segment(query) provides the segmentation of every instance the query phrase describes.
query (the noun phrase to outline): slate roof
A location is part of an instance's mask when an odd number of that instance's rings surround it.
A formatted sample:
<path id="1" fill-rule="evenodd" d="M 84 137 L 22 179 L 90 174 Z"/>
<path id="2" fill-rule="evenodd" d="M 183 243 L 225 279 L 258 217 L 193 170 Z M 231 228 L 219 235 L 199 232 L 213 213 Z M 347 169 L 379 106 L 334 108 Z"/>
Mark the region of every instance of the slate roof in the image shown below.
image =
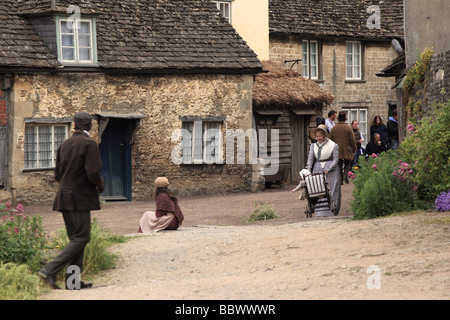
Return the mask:
<path id="1" fill-rule="evenodd" d="M 209 0 L 0 0 L 0 67 L 18 67 L 55 68 L 59 66 L 55 53 L 51 52 L 29 22 L 27 17 L 52 16 L 56 13 L 65 13 L 69 5 L 79 5 L 82 14 L 91 14 L 96 17 L 98 60 L 101 68 L 109 70 L 153 71 L 165 72 L 170 71 L 208 70 L 212 72 L 258 72 L 262 70 L 262 65 L 255 54 L 246 44 L 233 28 L 219 13 L 214 3 Z"/>
<path id="2" fill-rule="evenodd" d="M 377 40 L 404 39 L 403 22 L 403 0 L 287 0 L 269 0 L 270 34 L 295 35 L 299 35 L 309 37 L 340 37 L 358 39 Z M 372 14 L 367 13 L 367 9 L 373 5 L 379 6 L 380 12 L 380 23 L 381 29 L 369 29 L 367 26 L 367 20 Z"/>

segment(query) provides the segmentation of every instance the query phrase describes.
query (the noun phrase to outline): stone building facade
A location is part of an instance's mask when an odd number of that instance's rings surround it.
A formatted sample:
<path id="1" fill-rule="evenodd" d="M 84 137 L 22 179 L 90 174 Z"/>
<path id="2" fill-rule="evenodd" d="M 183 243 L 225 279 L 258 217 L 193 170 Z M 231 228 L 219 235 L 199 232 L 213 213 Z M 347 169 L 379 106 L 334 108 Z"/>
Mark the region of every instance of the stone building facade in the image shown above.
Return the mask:
<path id="1" fill-rule="evenodd" d="M 337 111 L 344 110 L 348 112 L 348 121 L 359 120 L 361 131 L 368 143 L 367 133 L 375 115 L 380 115 L 386 124 L 388 117 L 397 104 L 395 94 L 391 89 L 395 82 L 394 78 L 383 78 L 375 76 L 386 66 L 399 55 L 391 44 L 392 39 L 403 39 L 402 11 L 402 0 L 392 0 L 387 2 L 346 0 L 338 3 L 334 1 L 323 1 L 319 3 L 292 1 L 271 0 L 270 5 L 270 60 L 285 68 L 291 68 L 317 83 L 335 96 L 334 102 L 322 111 L 322 116 L 326 118 L 331 108 Z M 378 17 L 379 25 L 367 26 L 372 17 Z M 348 67 L 358 69 L 359 74 L 349 76 Z"/>
<path id="2" fill-rule="evenodd" d="M 92 114 L 113 115 L 144 114 L 136 130 L 131 148 L 131 171 L 132 199 L 139 200 L 149 199 L 153 196 L 154 180 L 159 176 L 166 176 L 170 178 L 172 188 L 181 195 L 210 194 L 244 191 L 250 191 L 252 167 L 248 164 L 204 164 L 178 165 L 172 159 L 172 152 L 180 140 L 172 139 L 174 132 L 182 128 L 182 117 L 191 117 L 205 119 L 214 117 L 223 119 L 222 133 L 225 137 L 226 129 L 247 129 L 251 128 L 253 78 L 247 75 L 192 75 L 152 76 L 89 74 L 28 74 L 16 75 L 14 89 L 11 94 L 11 109 L 10 128 L 12 136 L 9 152 L 12 156 L 12 161 L 9 165 L 9 175 L 12 179 L 9 188 L 16 200 L 23 203 L 51 203 L 58 184 L 54 182 L 52 169 L 47 170 L 25 169 L 24 151 L 25 129 L 27 123 L 37 123 L 41 124 L 62 123 L 72 128 L 69 121 L 75 112 L 82 110 Z M 98 141 L 98 122 L 94 121 L 92 137 Z"/>
<path id="3" fill-rule="evenodd" d="M 179 195 L 220 194 L 232 192 L 251 191 L 252 180 L 259 179 L 250 162 L 240 163 L 228 160 L 225 140 L 229 131 L 252 129 L 252 94 L 254 75 L 262 71 L 262 65 L 255 54 L 221 15 L 212 1 L 196 0 L 148 1 L 72 1 L 69 9 L 67 1 L 8 0 L 0 3 L 0 19 L 5 22 L 0 25 L 0 128 L 3 133 L 1 146 L 4 151 L 0 168 L 4 169 L 0 189 L 0 199 L 26 204 L 52 204 L 57 186 L 53 174 L 55 155 L 58 146 L 71 135 L 73 128 L 72 119 L 76 112 L 85 111 L 94 116 L 91 138 L 98 142 L 103 163 L 103 173 L 107 186 L 102 198 L 114 200 L 152 200 L 156 176 L 166 176 L 171 182 L 171 187 Z M 70 18 L 74 18 L 75 32 L 70 27 Z M 75 14 L 70 16 L 70 8 L 75 8 Z"/>

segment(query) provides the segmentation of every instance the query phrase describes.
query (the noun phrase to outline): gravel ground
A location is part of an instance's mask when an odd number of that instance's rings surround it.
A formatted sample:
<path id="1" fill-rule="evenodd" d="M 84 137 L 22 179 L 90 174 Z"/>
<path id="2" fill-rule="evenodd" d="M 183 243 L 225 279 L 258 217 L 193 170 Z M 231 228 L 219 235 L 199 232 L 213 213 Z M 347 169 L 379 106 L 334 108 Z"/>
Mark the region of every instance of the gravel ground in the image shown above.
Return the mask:
<path id="1" fill-rule="evenodd" d="M 152 235 L 136 236 L 137 222 L 144 209 L 151 210 L 155 203 L 111 203 L 93 214 L 106 229 L 132 236 L 128 242 L 114 246 L 110 249 L 119 256 L 117 267 L 105 272 L 94 280 L 94 288 L 80 291 L 56 290 L 42 296 L 42 299 L 59 300 L 123 299 L 128 300 L 158 299 L 171 300 L 187 299 L 233 300 L 352 299 L 450 299 L 450 262 L 449 229 L 450 213 L 419 212 L 413 215 L 396 216 L 366 221 L 352 221 L 349 206 L 352 185 L 344 185 L 346 195 L 341 215 L 337 217 L 305 219 L 302 209 L 304 205 L 288 190 L 276 190 L 257 194 L 180 198 L 180 204 L 186 216 L 186 222 L 178 231 L 165 231 Z M 273 220 L 250 224 L 244 222 L 253 210 L 253 202 L 264 201 L 273 205 L 281 217 Z M 50 231 L 63 226 L 57 213 L 44 213 L 44 223 Z"/>

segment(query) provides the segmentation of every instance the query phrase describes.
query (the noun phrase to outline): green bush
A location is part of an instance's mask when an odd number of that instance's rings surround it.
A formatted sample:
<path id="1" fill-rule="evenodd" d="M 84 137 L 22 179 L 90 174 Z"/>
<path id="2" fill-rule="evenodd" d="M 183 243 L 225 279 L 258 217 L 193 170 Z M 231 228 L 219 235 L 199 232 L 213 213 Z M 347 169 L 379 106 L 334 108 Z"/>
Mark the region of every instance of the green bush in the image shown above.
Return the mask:
<path id="1" fill-rule="evenodd" d="M 96 274 L 103 270 L 114 268 L 117 256 L 108 251 L 108 247 L 116 243 L 126 242 L 126 237 L 112 234 L 108 232 L 101 230 L 97 223 L 97 219 L 94 217 L 91 227 L 91 237 L 89 242 L 85 249 L 83 271 L 82 270 L 83 275 L 91 275 Z M 52 240 L 52 247 L 57 248 L 55 255 L 59 254 L 66 246 L 69 241 L 66 231 L 62 231 Z M 66 271 L 62 270 L 63 274 Z"/>
<path id="2" fill-rule="evenodd" d="M 40 285 L 40 280 L 38 276 L 30 270 L 28 266 L 23 264 L 21 266 L 14 263 L 6 263 L 0 262 L 0 277 L 1 281 L 0 292 L 0 300 L 29 300 L 34 299 L 44 290 Z"/>
<path id="3" fill-rule="evenodd" d="M 255 210 L 254 211 L 248 220 L 248 222 L 260 221 L 265 220 L 273 219 L 278 217 L 275 210 L 268 204 L 267 203 L 261 204 L 255 203 L 254 206 L 255 206 Z"/>
<path id="4" fill-rule="evenodd" d="M 450 189 L 450 151 L 450 100 L 446 101 L 448 102 L 435 105 L 434 110 L 431 116 L 423 118 L 420 123 L 415 127 L 411 124 L 408 125 L 408 130 L 412 133 L 400 144 L 400 151 L 404 160 L 415 164 L 417 172 L 414 178 L 415 183 L 419 186 L 419 191 L 422 198 L 431 199 L 442 192 L 446 191 Z"/>
<path id="5" fill-rule="evenodd" d="M 390 150 L 390 151 L 381 153 L 378 157 L 369 156 L 368 161 L 360 160 L 360 168 L 356 170 L 354 182 L 355 187 L 353 193 L 354 198 L 351 204 L 353 212 L 353 219 L 367 219 L 374 218 L 417 208 L 421 203 L 417 197 L 416 187 L 411 179 L 413 175 L 414 171 L 410 165 L 398 159 L 399 155 L 397 151 Z"/>
<path id="6" fill-rule="evenodd" d="M 12 207 L 8 204 L 0 203 L 0 260 L 6 263 L 11 262 L 19 264 L 26 264 L 30 267 L 31 271 L 39 271 L 47 246 L 47 237 L 43 230 L 42 221 L 41 216 L 28 217 L 22 213 L 25 211 L 20 203 L 16 208 Z"/>

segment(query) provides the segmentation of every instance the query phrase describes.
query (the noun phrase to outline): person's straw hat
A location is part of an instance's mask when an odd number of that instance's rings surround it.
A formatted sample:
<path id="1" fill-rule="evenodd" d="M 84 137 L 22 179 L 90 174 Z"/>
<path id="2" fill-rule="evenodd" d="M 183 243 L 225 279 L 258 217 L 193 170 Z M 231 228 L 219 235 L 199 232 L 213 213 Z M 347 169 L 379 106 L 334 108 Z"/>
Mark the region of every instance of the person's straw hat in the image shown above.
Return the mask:
<path id="1" fill-rule="evenodd" d="M 169 184 L 169 182 L 167 178 L 165 177 L 158 177 L 155 181 L 155 186 L 158 187 L 167 187 Z"/>
<path id="2" fill-rule="evenodd" d="M 314 141 L 315 139 L 315 135 L 318 130 L 321 130 L 324 134 L 326 136 L 328 135 L 328 131 L 325 125 L 319 125 L 318 127 L 311 130 L 310 136 Z"/>

